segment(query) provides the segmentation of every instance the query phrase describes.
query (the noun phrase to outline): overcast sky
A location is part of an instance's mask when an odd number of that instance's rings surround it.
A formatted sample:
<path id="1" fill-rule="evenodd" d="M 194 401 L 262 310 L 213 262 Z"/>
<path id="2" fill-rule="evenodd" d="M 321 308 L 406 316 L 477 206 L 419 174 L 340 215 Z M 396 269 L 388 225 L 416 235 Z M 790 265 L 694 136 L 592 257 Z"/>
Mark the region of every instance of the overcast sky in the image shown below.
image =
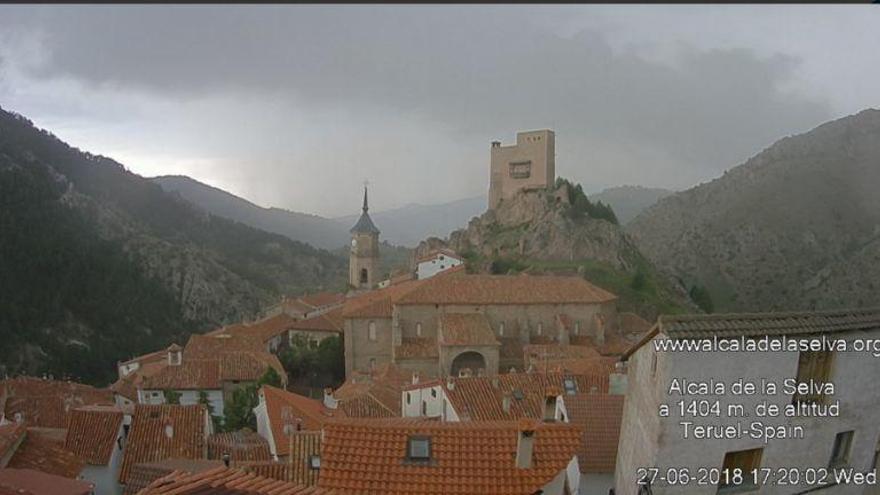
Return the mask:
<path id="1" fill-rule="evenodd" d="M 374 209 L 386 209 L 414 202 L 427 204 L 486 194 L 490 140 L 512 143 L 516 131 L 548 127 L 556 131 L 557 173 L 583 183 L 587 192 L 622 184 L 683 188 L 714 178 L 783 136 L 802 132 L 828 120 L 880 105 L 879 8 L 870 5 L 676 6 L 587 5 L 583 6 L 172 6 L 146 5 L 49 7 L 0 5 L 0 106 L 23 114 L 76 147 L 114 158 L 141 175 L 184 174 L 248 198 L 256 203 L 333 216 L 358 210 L 361 182 L 369 178 Z"/>

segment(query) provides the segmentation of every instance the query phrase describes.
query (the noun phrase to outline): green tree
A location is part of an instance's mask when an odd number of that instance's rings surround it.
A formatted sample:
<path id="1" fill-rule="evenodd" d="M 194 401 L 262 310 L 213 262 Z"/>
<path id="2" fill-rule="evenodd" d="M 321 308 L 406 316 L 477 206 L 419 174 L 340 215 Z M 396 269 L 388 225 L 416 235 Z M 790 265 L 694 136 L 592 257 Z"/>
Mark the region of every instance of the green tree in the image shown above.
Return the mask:
<path id="1" fill-rule="evenodd" d="M 172 404 L 179 405 L 180 401 L 181 393 L 173 390 L 166 390 L 162 393 L 164 393 L 165 402 L 168 404 Z"/>
<path id="2" fill-rule="evenodd" d="M 630 284 L 632 289 L 639 291 L 643 290 L 647 284 L 647 278 L 644 272 L 640 268 L 634 276 Z"/>
<path id="3" fill-rule="evenodd" d="M 258 381 L 244 386 L 234 390 L 231 403 L 226 406 L 225 417 L 223 428 L 227 431 L 236 431 L 246 427 L 256 430 L 256 418 L 253 410 L 259 403 L 258 393 L 260 388 L 264 385 L 268 385 L 276 387 L 281 387 L 282 381 L 280 376 L 275 369 L 270 367 L 266 371 Z"/>

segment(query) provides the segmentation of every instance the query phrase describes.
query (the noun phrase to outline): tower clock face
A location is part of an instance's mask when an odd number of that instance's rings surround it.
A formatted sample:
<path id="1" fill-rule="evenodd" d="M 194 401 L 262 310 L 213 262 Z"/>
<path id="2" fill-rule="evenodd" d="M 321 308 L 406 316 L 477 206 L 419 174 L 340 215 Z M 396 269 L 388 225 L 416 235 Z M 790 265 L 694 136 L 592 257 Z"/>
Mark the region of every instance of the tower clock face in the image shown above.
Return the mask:
<path id="1" fill-rule="evenodd" d="M 352 239 L 351 244 L 352 247 L 356 247 L 357 245 L 357 239 Z"/>

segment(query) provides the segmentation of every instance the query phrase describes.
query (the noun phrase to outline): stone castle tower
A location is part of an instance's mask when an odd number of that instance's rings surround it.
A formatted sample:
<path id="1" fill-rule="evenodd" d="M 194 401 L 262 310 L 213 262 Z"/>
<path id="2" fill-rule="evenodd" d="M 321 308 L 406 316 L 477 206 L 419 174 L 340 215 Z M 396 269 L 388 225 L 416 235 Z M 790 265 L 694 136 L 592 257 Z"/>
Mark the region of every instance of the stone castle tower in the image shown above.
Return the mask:
<path id="1" fill-rule="evenodd" d="M 543 189 L 552 186 L 555 182 L 555 136 L 553 131 L 547 129 L 517 133 L 515 145 L 502 146 L 499 141 L 492 141 L 490 154 L 489 209 L 495 209 L 502 200 L 510 198 L 522 190 Z"/>
<path id="2" fill-rule="evenodd" d="M 349 284 L 356 289 L 371 289 L 376 286 L 379 280 L 379 230 L 372 221 L 368 213 L 368 206 L 367 189 L 365 185 L 362 213 L 358 221 L 350 230 L 352 237 L 350 255 L 350 275 Z"/>

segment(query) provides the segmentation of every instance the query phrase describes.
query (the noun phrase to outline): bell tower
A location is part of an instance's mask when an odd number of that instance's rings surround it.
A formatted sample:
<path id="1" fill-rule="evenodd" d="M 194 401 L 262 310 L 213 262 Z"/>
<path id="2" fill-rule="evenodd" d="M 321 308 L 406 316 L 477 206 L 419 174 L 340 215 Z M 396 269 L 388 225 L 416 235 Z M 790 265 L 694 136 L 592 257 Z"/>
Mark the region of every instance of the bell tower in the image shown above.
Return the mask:
<path id="1" fill-rule="evenodd" d="M 349 282 L 350 286 L 356 289 L 372 289 L 379 282 L 379 236 L 380 232 L 371 219 L 368 213 L 368 204 L 367 187 L 365 183 L 362 214 L 356 224 L 350 229 L 351 237 L 350 262 L 350 275 Z"/>

